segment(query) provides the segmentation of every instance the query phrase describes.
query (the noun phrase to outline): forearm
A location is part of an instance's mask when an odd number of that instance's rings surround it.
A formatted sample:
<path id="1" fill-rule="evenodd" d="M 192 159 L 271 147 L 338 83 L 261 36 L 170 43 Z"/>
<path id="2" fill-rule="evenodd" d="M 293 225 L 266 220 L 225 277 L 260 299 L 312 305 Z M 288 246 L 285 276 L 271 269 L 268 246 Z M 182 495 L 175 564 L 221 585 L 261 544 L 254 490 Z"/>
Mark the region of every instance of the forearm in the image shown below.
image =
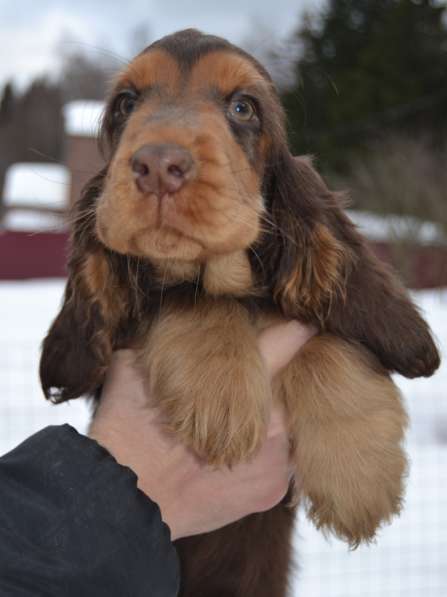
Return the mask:
<path id="1" fill-rule="evenodd" d="M 169 529 L 161 520 L 158 506 L 138 490 L 134 473 L 116 462 L 105 449 L 68 426 L 46 428 L 0 459 L 0 594 L 35 595 L 41 591 L 48 595 L 111 597 L 128 595 L 134 597 L 150 594 L 169 597 L 176 595 L 179 581 L 177 556 L 170 540 Z"/>

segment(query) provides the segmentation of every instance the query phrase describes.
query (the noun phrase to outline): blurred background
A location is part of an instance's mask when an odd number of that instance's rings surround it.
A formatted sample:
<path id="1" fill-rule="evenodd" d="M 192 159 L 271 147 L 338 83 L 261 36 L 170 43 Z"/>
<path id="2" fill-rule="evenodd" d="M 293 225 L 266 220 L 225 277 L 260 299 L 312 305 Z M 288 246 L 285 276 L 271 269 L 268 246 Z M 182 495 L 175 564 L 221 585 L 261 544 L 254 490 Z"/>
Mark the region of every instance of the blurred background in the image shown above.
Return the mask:
<path id="1" fill-rule="evenodd" d="M 102 161 L 95 142 L 105 95 L 115 73 L 136 53 L 162 35 L 190 26 L 223 36 L 248 50 L 266 65 L 277 84 L 288 115 L 290 142 L 295 153 L 314 154 L 317 166 L 333 188 L 350 190 L 350 214 L 381 258 L 394 265 L 433 328 L 444 356 L 447 352 L 447 3 L 428 0 L 310 0 L 301 2 L 257 0 L 215 2 L 140 0 L 97 2 L 93 0 L 22 0 L 19 4 L 0 1 L 0 265 L 0 455 L 44 425 L 68 422 L 84 432 L 90 414 L 82 400 L 55 407 L 45 403 L 39 387 L 37 371 L 40 343 L 60 303 L 64 283 L 67 240 L 67 212 L 85 181 L 97 171 Z M 410 381 L 395 377 L 404 394 L 412 420 L 407 442 L 411 463 L 405 509 L 401 517 L 381 532 L 375 544 L 350 552 L 344 544 L 322 536 L 312 528 L 300 512 L 295 539 L 297 565 L 290 590 L 293 597 L 445 597 L 447 590 L 447 367 L 445 362 L 433 379 Z"/>

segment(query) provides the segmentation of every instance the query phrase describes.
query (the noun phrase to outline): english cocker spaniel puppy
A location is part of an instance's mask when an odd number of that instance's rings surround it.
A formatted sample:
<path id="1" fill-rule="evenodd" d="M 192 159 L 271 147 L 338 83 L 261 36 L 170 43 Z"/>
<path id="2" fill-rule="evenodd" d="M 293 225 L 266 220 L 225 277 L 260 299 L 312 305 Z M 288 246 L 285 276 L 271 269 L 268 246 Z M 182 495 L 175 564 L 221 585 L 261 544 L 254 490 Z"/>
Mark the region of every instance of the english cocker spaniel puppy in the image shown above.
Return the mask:
<path id="1" fill-rule="evenodd" d="M 394 275 L 374 257 L 342 209 L 340 196 L 330 191 L 306 158 L 293 158 L 287 146 L 284 115 L 270 75 L 255 59 L 225 40 L 188 29 L 156 41 L 132 61 L 118 77 L 103 119 L 102 139 L 109 162 L 91 181 L 77 203 L 65 301 L 43 344 L 40 372 L 45 395 L 55 402 L 98 395 L 113 351 L 126 346 L 136 347 L 157 404 L 164 413 L 170 430 L 211 464 L 231 465 L 254 454 L 263 440 L 272 403 L 280 400 L 286 407 L 293 459 L 301 481 L 299 496 L 290 495 L 289 503 L 301 497 L 315 526 L 345 539 L 352 546 L 372 539 L 379 525 L 400 511 L 406 460 L 401 444 L 407 420 L 399 394 L 389 374 L 394 371 L 408 377 L 430 376 L 439 365 L 439 356 L 427 325 Z M 185 597 L 285 597 L 294 509 L 285 502 L 268 512 L 256 514 L 214 533 L 178 541 Z M 317 325 L 319 332 L 274 381 L 273 390 L 256 344 L 259 330 L 286 317 Z"/>

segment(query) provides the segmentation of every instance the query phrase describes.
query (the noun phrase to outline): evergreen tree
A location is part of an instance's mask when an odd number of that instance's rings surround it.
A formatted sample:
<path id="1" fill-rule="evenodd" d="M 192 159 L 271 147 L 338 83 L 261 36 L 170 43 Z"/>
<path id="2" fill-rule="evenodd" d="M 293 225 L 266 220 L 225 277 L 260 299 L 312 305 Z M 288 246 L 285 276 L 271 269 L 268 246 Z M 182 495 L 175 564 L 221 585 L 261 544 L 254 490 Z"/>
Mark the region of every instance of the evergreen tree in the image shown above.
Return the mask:
<path id="1" fill-rule="evenodd" d="M 0 127 L 5 126 L 12 116 L 14 109 L 15 99 L 13 87 L 11 82 L 8 82 L 5 86 L 3 92 L 0 102 Z"/>
<path id="2" fill-rule="evenodd" d="M 13 159 L 13 154 L 15 153 L 13 127 L 13 119 L 16 107 L 16 99 L 13 88 L 12 83 L 8 82 L 5 86 L 0 101 L 0 218 L 2 211 L 2 207 L 3 189 L 6 171 Z"/>
<path id="3" fill-rule="evenodd" d="M 58 85 L 49 82 L 45 79 L 37 79 L 20 95 L 15 95 L 11 84 L 6 84 L 0 104 L 0 199 L 2 196 L 6 170 L 12 163 L 19 162 L 62 161 L 64 133 L 61 93 Z"/>
<path id="4" fill-rule="evenodd" d="M 21 149 L 20 161 L 45 161 L 62 161 L 62 157 L 64 134 L 64 128 L 61 91 L 58 85 L 50 82 L 44 78 L 34 80 L 20 99 L 19 109 L 20 113 L 20 125 L 16 126 L 15 135 Z"/>
<path id="5" fill-rule="evenodd" d="M 363 147 L 374 138 L 387 132 L 427 130 L 435 132 L 445 132 L 447 121 L 447 30 L 444 22 L 445 4 L 429 0 L 329 0 L 319 16 L 307 16 L 297 35 L 301 43 L 302 53 L 296 64 L 296 86 L 282 95 L 289 117 L 292 145 L 296 153 L 310 152 L 316 154 L 326 168 L 343 171 L 351 151 Z"/>

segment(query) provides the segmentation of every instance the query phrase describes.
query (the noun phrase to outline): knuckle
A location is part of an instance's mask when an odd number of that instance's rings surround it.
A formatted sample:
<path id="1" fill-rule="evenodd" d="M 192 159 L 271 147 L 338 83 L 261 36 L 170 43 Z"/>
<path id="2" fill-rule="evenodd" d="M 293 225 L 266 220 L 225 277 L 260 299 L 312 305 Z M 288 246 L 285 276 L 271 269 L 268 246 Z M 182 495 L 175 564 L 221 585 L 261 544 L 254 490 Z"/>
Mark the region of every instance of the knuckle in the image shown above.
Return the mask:
<path id="1" fill-rule="evenodd" d="M 288 478 L 284 478 L 271 483 L 265 490 L 262 494 L 258 496 L 257 505 L 257 512 L 263 512 L 268 511 L 278 504 L 285 496 L 287 492 L 289 487 L 289 483 Z"/>

